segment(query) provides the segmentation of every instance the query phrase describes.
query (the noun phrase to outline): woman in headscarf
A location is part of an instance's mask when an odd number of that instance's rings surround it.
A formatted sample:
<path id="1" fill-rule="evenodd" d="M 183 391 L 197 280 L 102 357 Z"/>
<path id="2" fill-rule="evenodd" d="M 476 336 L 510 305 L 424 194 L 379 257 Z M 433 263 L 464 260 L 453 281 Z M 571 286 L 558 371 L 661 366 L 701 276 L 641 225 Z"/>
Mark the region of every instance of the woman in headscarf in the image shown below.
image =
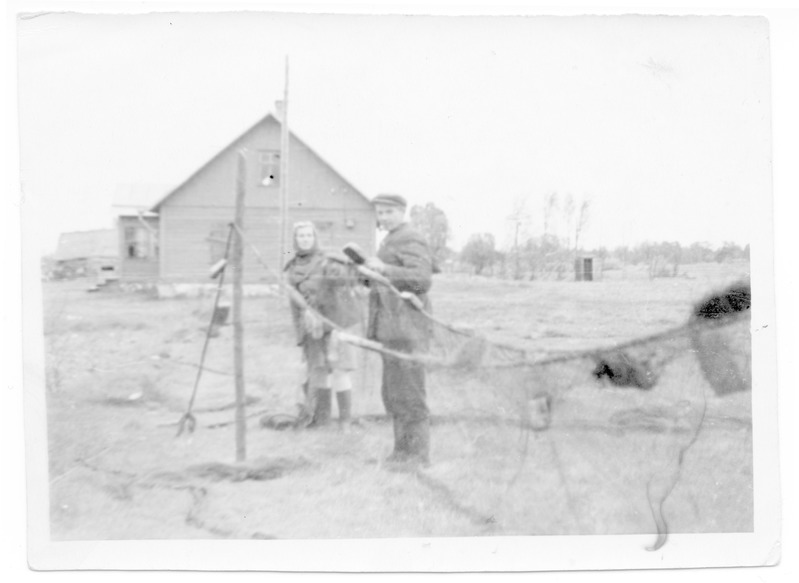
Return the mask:
<path id="1" fill-rule="evenodd" d="M 312 311 L 292 300 L 291 307 L 298 345 L 302 347 L 307 369 L 307 378 L 305 384 L 305 402 L 301 416 L 301 424 L 316 426 L 327 424 L 331 419 L 332 393 L 336 395 L 340 423 L 345 426 L 350 423 L 352 407 L 352 387 L 351 372 L 355 367 L 355 355 L 353 346 L 340 341 L 330 325 L 317 316 L 316 312 L 343 329 L 357 327 L 361 320 L 358 302 L 353 287 L 357 280 L 352 266 L 344 255 L 340 257 L 323 251 L 319 246 L 317 232 L 312 222 L 295 223 L 293 230 L 294 257 L 287 263 L 284 269 L 288 283 L 300 293 Z"/>

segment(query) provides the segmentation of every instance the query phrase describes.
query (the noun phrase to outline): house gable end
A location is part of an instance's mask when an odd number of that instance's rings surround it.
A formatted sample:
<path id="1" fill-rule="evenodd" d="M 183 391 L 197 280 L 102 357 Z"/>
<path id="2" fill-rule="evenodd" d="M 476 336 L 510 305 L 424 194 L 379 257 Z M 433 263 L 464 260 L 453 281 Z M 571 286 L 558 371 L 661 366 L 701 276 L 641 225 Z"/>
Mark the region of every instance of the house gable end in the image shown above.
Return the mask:
<path id="1" fill-rule="evenodd" d="M 243 148 L 248 150 L 248 185 L 258 184 L 259 154 L 265 150 L 280 151 L 280 121 L 270 113 L 233 141 L 152 207 L 152 212 L 159 212 L 165 205 L 180 204 L 218 206 L 228 206 L 233 205 L 236 175 L 236 152 Z M 295 134 L 290 133 L 290 164 L 289 185 L 291 201 L 300 205 L 321 203 L 320 199 L 310 202 L 308 193 L 302 192 L 305 181 L 297 178 L 307 176 L 309 169 L 326 174 L 326 183 L 339 183 L 333 190 L 349 199 L 349 205 L 371 208 L 368 198 L 356 188 Z M 279 205 L 277 185 L 258 192 L 264 197 L 249 198 L 248 205 L 265 206 Z M 205 199 L 191 187 L 200 182 L 204 185 L 202 190 L 209 196 Z M 338 203 L 334 198 L 322 206 L 332 206 Z M 297 196 L 292 196 L 298 189 Z"/>

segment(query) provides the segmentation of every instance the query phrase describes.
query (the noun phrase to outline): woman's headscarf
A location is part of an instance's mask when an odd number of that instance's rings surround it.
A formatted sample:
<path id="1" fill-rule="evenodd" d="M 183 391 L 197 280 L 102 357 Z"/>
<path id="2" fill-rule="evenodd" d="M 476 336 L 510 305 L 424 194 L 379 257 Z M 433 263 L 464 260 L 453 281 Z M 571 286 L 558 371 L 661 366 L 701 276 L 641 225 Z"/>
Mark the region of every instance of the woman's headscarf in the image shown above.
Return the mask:
<path id="1" fill-rule="evenodd" d="M 294 252 L 297 257 L 303 257 L 312 255 L 316 253 L 320 250 L 317 230 L 314 224 L 309 221 L 302 221 L 294 223 L 293 228 L 292 237 Z M 306 250 L 300 249 L 297 243 L 297 232 L 303 228 L 309 228 L 312 230 L 314 238 L 314 243 L 312 247 Z"/>

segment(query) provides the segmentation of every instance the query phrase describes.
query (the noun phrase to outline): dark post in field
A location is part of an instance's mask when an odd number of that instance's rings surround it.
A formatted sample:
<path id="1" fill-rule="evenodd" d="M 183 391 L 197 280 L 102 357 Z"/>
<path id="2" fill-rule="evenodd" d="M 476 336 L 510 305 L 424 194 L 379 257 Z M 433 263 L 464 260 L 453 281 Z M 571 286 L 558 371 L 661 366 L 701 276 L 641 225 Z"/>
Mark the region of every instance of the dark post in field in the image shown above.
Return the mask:
<path id="1" fill-rule="evenodd" d="M 243 242 L 242 238 L 244 215 L 244 203 L 246 180 L 246 160 L 244 151 L 239 149 L 237 159 L 236 192 L 235 223 L 236 230 L 232 255 L 233 271 L 233 304 L 232 308 L 234 335 L 235 398 L 236 407 L 235 412 L 236 440 L 236 461 L 240 462 L 246 460 L 246 433 L 245 400 L 242 311 L 243 265 Z"/>

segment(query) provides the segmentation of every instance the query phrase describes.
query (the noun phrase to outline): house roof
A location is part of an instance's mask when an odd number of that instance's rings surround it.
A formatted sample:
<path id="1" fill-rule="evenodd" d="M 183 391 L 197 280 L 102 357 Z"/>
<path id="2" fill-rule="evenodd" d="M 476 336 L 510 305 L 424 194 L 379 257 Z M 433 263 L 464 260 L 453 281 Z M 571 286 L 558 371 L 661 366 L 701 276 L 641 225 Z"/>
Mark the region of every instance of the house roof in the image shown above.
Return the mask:
<path id="1" fill-rule="evenodd" d="M 146 219 L 159 219 L 158 214 L 153 212 L 144 210 L 140 208 L 125 206 L 124 207 L 120 205 L 120 210 L 117 216 L 120 218 L 138 218 L 140 217 Z"/>
<path id="2" fill-rule="evenodd" d="M 175 183 L 174 181 L 162 182 L 148 182 L 139 180 L 135 182 L 119 183 L 116 186 L 113 195 L 113 203 L 111 206 L 115 210 L 114 214 L 118 216 L 126 214 L 132 214 L 136 215 L 141 212 L 148 212 L 154 201 L 163 198 L 164 194 L 172 190 Z"/>
<path id="3" fill-rule="evenodd" d="M 61 261 L 94 257 L 115 257 L 119 255 L 118 242 L 118 234 L 116 229 L 106 229 L 102 230 L 96 230 L 64 233 L 60 235 L 58 247 L 54 255 L 55 260 Z"/>
<path id="4" fill-rule="evenodd" d="M 176 187 L 171 190 L 154 205 L 150 208 L 150 212 L 158 212 L 161 206 L 174 194 L 186 184 L 203 169 L 209 165 L 228 149 L 259 125 L 268 120 L 274 121 L 280 126 L 282 122 L 271 112 L 252 125 L 245 131 L 240 134 L 204 164 L 200 167 Z M 290 139 L 295 140 L 315 156 L 332 171 L 354 192 L 368 202 L 369 200 L 362 192 L 355 187 L 319 155 L 295 134 L 289 130 Z"/>

